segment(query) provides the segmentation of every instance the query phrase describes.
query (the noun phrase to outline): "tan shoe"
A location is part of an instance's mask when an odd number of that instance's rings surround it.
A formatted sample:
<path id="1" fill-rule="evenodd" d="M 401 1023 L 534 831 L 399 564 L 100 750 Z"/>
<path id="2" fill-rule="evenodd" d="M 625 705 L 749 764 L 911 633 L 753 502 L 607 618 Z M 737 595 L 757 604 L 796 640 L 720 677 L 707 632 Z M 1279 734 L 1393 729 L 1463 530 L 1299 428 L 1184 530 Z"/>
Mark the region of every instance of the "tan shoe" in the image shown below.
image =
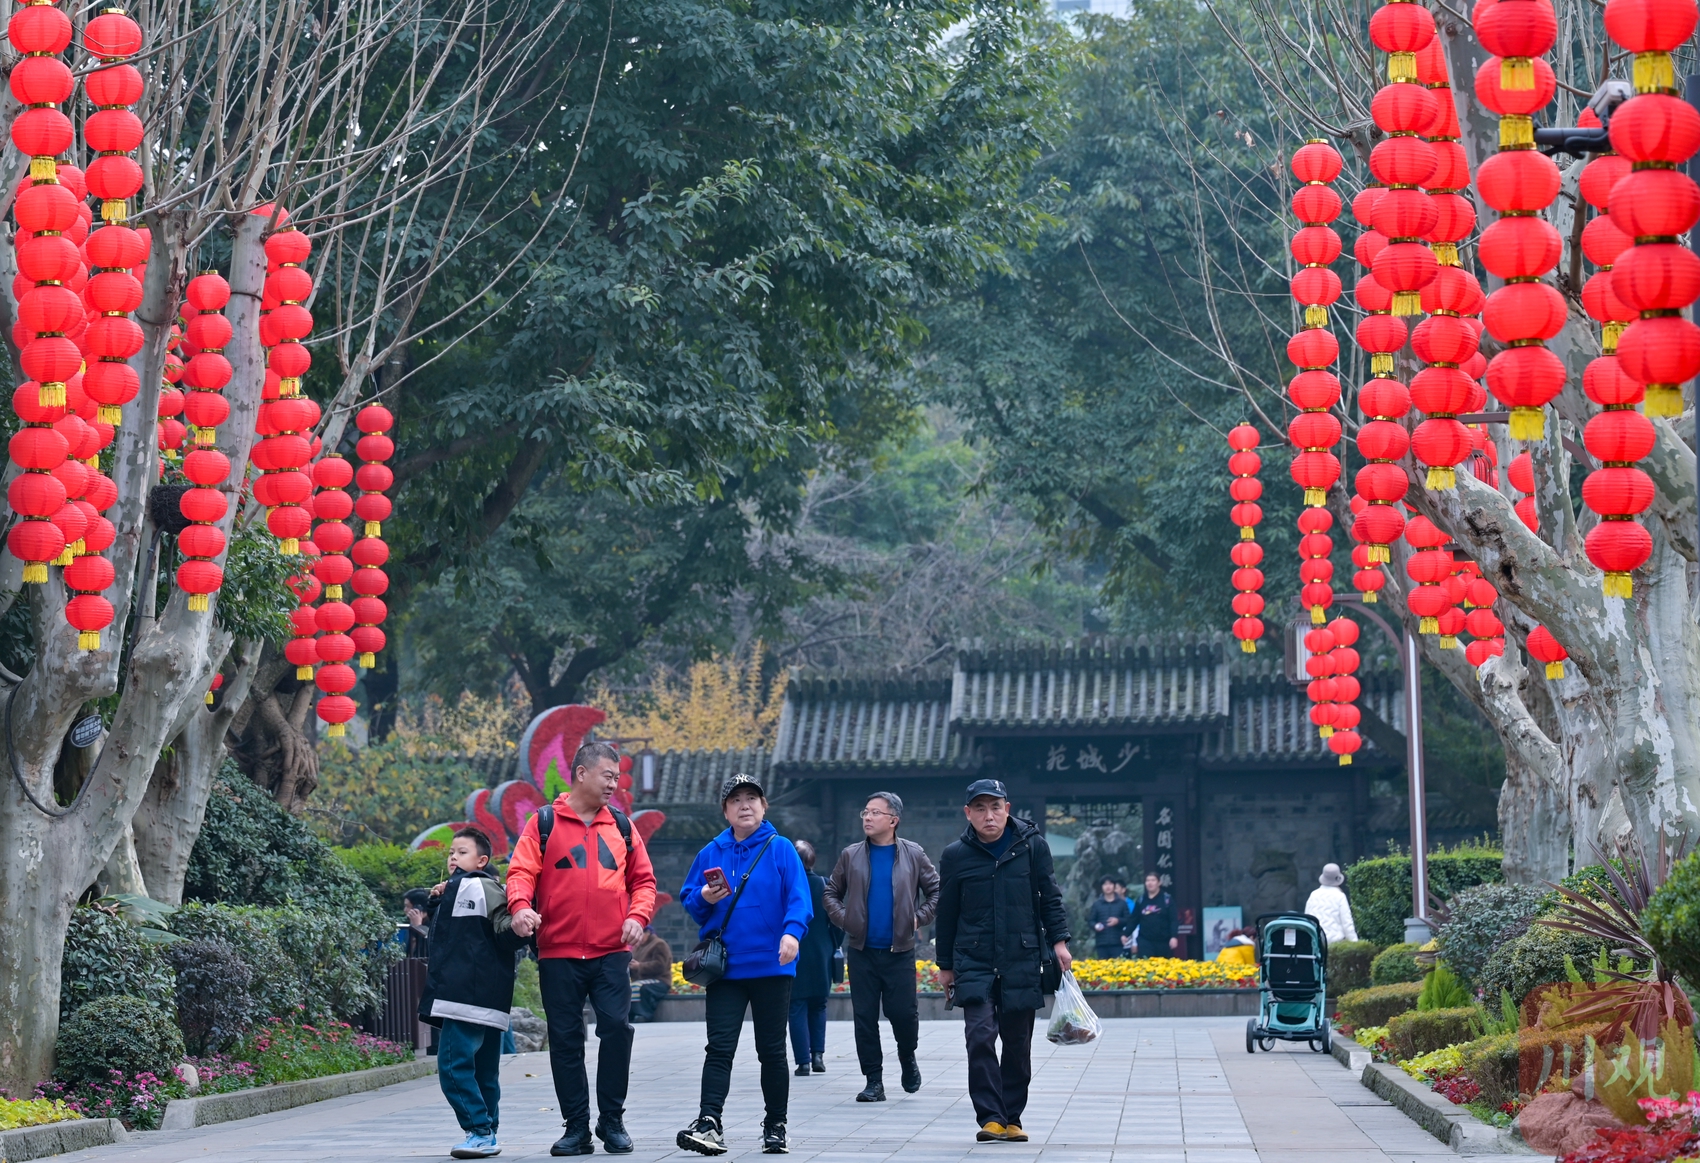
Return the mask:
<path id="1" fill-rule="evenodd" d="M 1018 1124 L 1009 1124 L 1004 1129 L 1004 1133 L 1003 1137 L 1005 1141 L 1018 1142 L 1025 1142 L 1029 1141 L 1029 1137 Z"/>
<path id="2" fill-rule="evenodd" d="M 1003 1125 L 994 1121 L 985 1123 L 976 1135 L 977 1141 L 982 1142 L 1001 1141 L 1006 1139 L 1006 1130 Z"/>

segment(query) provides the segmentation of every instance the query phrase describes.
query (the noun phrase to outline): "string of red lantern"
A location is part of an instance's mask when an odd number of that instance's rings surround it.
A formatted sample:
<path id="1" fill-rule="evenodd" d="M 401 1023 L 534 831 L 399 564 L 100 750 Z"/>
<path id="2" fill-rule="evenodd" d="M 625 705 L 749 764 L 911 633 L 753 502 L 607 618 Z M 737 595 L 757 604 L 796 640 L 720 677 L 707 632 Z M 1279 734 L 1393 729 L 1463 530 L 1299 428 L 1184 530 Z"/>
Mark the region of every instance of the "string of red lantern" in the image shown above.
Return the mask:
<path id="1" fill-rule="evenodd" d="M 1361 712 L 1355 704 L 1361 692 L 1361 685 L 1354 675 L 1360 664 L 1360 656 L 1355 648 L 1360 632 L 1358 623 L 1342 615 L 1330 622 L 1327 628 L 1334 643 L 1329 655 L 1333 670 L 1334 698 L 1331 723 L 1332 730 L 1327 737 L 1329 749 L 1339 757 L 1339 765 L 1351 765 L 1353 754 L 1361 748 L 1361 738 L 1356 730 L 1361 720 Z"/>
<path id="2" fill-rule="evenodd" d="M 1497 590 L 1480 575 L 1479 566 L 1473 562 L 1465 562 L 1469 575 L 1466 587 L 1465 606 L 1468 611 L 1465 616 L 1465 627 L 1473 638 L 1464 651 L 1471 665 L 1479 668 L 1491 657 L 1502 654 L 1504 649 L 1504 627 L 1495 610 L 1499 596 Z"/>
<path id="3" fill-rule="evenodd" d="M 1379 50 L 1389 53 L 1388 84 L 1375 93 L 1371 106 L 1372 119 L 1388 136 L 1372 150 L 1370 165 L 1376 180 L 1386 187 L 1373 204 L 1372 226 L 1389 241 L 1375 256 L 1372 269 L 1377 281 L 1392 294 L 1392 313 L 1397 316 L 1414 316 L 1420 309 L 1419 291 L 1435 277 L 1436 257 L 1422 239 L 1436 226 L 1438 211 L 1432 199 L 1418 189 L 1435 171 L 1434 152 L 1421 137 L 1435 120 L 1436 100 L 1418 81 L 1417 55 L 1435 38 L 1435 19 L 1425 7 L 1409 0 L 1393 0 L 1374 12 L 1369 25 L 1370 38 Z"/>
<path id="4" fill-rule="evenodd" d="M 180 354 L 182 331 L 175 323 L 171 330 L 164 363 L 158 409 L 159 432 L 158 445 L 164 460 L 173 463 L 180 459 L 183 446 L 188 434 L 185 424 L 177 418 L 182 415 L 186 404 L 185 393 L 177 387 L 184 375 L 185 365 Z"/>
<path id="5" fill-rule="evenodd" d="M 1352 549 L 1352 562 L 1354 567 L 1353 584 L 1364 604 L 1374 604 L 1378 601 L 1377 594 L 1385 586 L 1386 580 L 1380 568 L 1371 558 L 1372 549 L 1365 541 L 1364 526 L 1359 519 L 1367 511 L 1369 503 L 1361 494 L 1351 499 L 1351 508 L 1354 518 L 1350 536 L 1359 543 Z M 1400 513 L 1399 518 L 1402 529 L 1403 517 Z"/>
<path id="6" fill-rule="evenodd" d="M 1304 311 L 1305 326 L 1287 344 L 1288 358 L 1300 369 L 1289 385 L 1289 398 L 1300 411 L 1287 428 L 1290 441 L 1298 450 L 1291 469 L 1293 479 L 1305 490 L 1304 502 L 1308 507 L 1325 505 L 1327 491 L 1339 477 L 1340 463 L 1330 450 L 1340 441 L 1341 425 L 1330 411 L 1340 398 L 1340 381 L 1327 369 L 1338 357 L 1338 342 L 1326 326 L 1325 305 L 1338 297 L 1338 279 L 1327 268 L 1342 252 L 1339 234 L 1328 224 L 1340 213 L 1340 199 L 1327 185 L 1338 177 L 1344 164 L 1336 149 L 1324 142 L 1312 140 L 1295 152 L 1291 170 L 1303 185 L 1293 199 L 1293 209 L 1301 223 L 1291 242 L 1292 253 L 1301 268 L 1293 280 L 1293 293 L 1300 301 L 1317 300 Z"/>
<path id="7" fill-rule="evenodd" d="M 381 567 L 388 561 L 388 547 L 380 537 L 381 528 L 368 524 L 365 537 L 355 545 L 352 557 L 359 568 L 353 583 L 358 596 L 354 603 L 357 625 L 353 633 L 362 669 L 375 666 L 375 656 L 385 646 L 385 634 L 378 626 L 387 618 L 387 608 L 380 595 L 387 591 L 389 579 Z M 383 463 L 393 456 L 394 444 L 386 434 L 393 425 L 393 418 L 386 408 L 370 406 L 357 415 L 357 427 L 363 433 L 355 448 L 364 463 L 356 476 L 363 492 L 362 502 L 369 496 L 379 497 L 393 485 L 393 472 Z M 387 515 L 388 498 L 383 498 Z"/>
<path id="8" fill-rule="evenodd" d="M 1526 645 L 1531 657 L 1545 664 L 1545 675 L 1550 680 L 1564 678 L 1564 663 L 1569 657 L 1567 651 L 1544 626 L 1537 626 L 1528 635 Z"/>
<path id="9" fill-rule="evenodd" d="M 311 518 L 304 505 L 312 494 L 312 480 L 303 470 L 313 454 L 312 432 L 320 417 L 319 405 L 301 393 L 298 377 L 285 389 L 285 381 L 279 373 L 276 399 L 262 401 L 257 422 L 260 438 L 250 459 L 264 474 L 256 484 L 256 496 L 267 508 L 267 527 L 280 542 L 280 553 L 294 555 L 311 528 Z M 312 295 L 312 279 L 300 265 L 311 253 L 310 240 L 287 224 L 266 238 L 268 268 L 263 297 L 262 340 L 271 343 L 268 363 L 280 344 L 297 345 L 311 332 L 312 316 L 301 303 Z"/>
<path id="10" fill-rule="evenodd" d="M 1513 458 L 1507 467 L 1507 478 L 1512 488 L 1524 495 L 1514 503 L 1514 509 L 1521 520 L 1530 531 L 1539 533 L 1538 508 L 1533 494 L 1535 490 L 1531 454 L 1526 451 Z"/>
<path id="11" fill-rule="evenodd" d="M 178 535 L 178 547 L 185 557 L 176 574 L 179 588 L 188 594 L 188 609 L 199 612 L 209 610 L 210 595 L 222 586 L 223 572 L 213 559 L 224 551 L 226 539 L 215 523 L 224 517 L 229 504 L 220 486 L 228 479 L 231 467 L 228 457 L 216 450 L 217 425 L 227 419 L 230 409 L 221 392 L 232 377 L 232 367 L 221 351 L 231 336 L 231 325 L 221 312 L 230 299 L 230 288 L 224 277 L 208 270 L 191 279 L 186 290 L 188 322 L 185 329 L 184 350 L 190 353 L 181 382 L 188 388 L 184 410 L 193 434 L 194 448 L 184 457 L 183 470 L 193 486 L 180 499 L 180 512 L 191 524 Z"/>
<path id="12" fill-rule="evenodd" d="M 1264 580 L 1260 566 L 1264 550 L 1255 540 L 1255 526 L 1262 520 L 1262 509 L 1257 503 L 1262 494 L 1262 483 L 1256 479 L 1262 463 L 1255 450 L 1261 440 L 1259 430 L 1244 422 L 1229 431 L 1227 439 L 1232 452 L 1227 462 L 1233 478 L 1229 487 L 1233 502 L 1230 517 L 1240 530 L 1240 538 L 1229 551 L 1234 568 L 1232 579 L 1236 593 L 1231 604 L 1236 617 L 1232 633 L 1240 641 L 1242 653 L 1255 653 L 1257 640 L 1261 638 L 1265 628 L 1260 617 L 1266 605 L 1260 593 Z"/>
<path id="13" fill-rule="evenodd" d="M 1555 162 L 1535 150 L 1531 115 L 1551 101 L 1557 87 L 1553 69 L 1542 57 L 1556 42 L 1557 20 L 1549 0 L 1508 0 L 1478 6 L 1474 20 L 1478 38 L 1491 56 L 1477 72 L 1474 91 L 1483 105 L 1500 116 L 1500 152 L 1483 163 L 1478 179 L 1478 192 L 1501 217 L 1484 231 L 1479 250 L 1484 267 L 1506 282 L 1489 296 L 1483 319 L 1489 331 L 1506 347 L 1490 361 L 1486 380 L 1495 397 L 1511 408 L 1510 436 L 1518 440 L 1538 440 L 1544 436 L 1544 406 L 1560 392 L 1566 377 L 1562 361 L 1544 345 L 1562 329 L 1568 317 L 1563 295 L 1540 279 L 1557 264 L 1563 247 L 1555 229 L 1540 216 L 1557 195 L 1560 178 Z"/>
<path id="14" fill-rule="evenodd" d="M 1454 572 L 1452 555 L 1441 549 L 1449 538 L 1424 517 L 1413 513 L 1407 520 L 1404 536 L 1413 551 L 1406 561 L 1407 576 L 1418 584 L 1406 594 L 1407 607 L 1419 620 L 1419 634 L 1440 634 L 1439 618 L 1452 605 L 1443 583 Z"/>
<path id="15" fill-rule="evenodd" d="M 1352 536 L 1362 544 L 1354 550 L 1354 585 L 1370 602 L 1386 582 L 1377 566 L 1391 560 L 1389 547 L 1403 531 L 1404 518 L 1399 505 L 1410 485 L 1405 470 L 1398 463 L 1409 450 L 1409 433 L 1398 420 L 1410 411 L 1410 391 L 1394 377 L 1394 354 L 1406 345 L 1407 325 L 1392 314 L 1392 296 L 1369 271 L 1376 253 L 1386 245 L 1384 236 L 1372 228 L 1361 233 L 1354 247 L 1355 258 L 1367 270 L 1357 281 L 1353 294 L 1364 314 L 1355 328 L 1355 340 L 1370 356 L 1371 379 L 1360 387 L 1357 403 L 1366 420 L 1360 425 L 1355 445 L 1366 463 L 1355 473 Z M 1354 215 L 1365 225 L 1372 221 L 1375 202 L 1384 191 L 1374 185 L 1361 192 L 1353 202 Z"/>

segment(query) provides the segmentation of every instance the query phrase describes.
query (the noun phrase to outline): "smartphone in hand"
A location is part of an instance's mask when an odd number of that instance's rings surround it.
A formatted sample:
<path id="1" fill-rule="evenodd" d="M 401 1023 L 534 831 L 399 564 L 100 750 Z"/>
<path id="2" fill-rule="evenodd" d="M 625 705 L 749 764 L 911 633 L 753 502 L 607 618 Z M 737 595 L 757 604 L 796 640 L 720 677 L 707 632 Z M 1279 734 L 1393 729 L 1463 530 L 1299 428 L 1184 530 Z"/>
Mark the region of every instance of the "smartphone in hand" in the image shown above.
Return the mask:
<path id="1" fill-rule="evenodd" d="M 729 886 L 723 870 L 719 867 L 712 867 L 704 870 L 703 877 L 705 885 L 710 886 L 725 892 Z"/>

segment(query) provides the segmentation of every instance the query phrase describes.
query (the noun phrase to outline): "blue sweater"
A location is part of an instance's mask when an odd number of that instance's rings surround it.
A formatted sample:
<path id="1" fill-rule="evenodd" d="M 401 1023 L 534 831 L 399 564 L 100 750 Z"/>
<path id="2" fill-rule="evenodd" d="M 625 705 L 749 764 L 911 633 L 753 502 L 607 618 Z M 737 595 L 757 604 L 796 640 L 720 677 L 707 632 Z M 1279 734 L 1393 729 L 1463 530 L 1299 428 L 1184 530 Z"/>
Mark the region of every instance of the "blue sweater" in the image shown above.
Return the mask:
<path id="1" fill-rule="evenodd" d="M 814 916 L 808 877 L 794 846 L 765 821 L 747 840 L 735 841 L 730 827 L 710 842 L 696 856 L 679 894 L 682 905 L 700 927 L 699 938 L 704 939 L 724 921 L 731 897 L 711 906 L 702 899 L 704 869 L 721 867 L 733 892 L 769 836 L 775 838 L 751 876 L 723 937 L 728 953 L 727 979 L 796 975 L 797 961 L 781 966 L 778 959 L 780 937 L 788 933 L 801 943 Z"/>

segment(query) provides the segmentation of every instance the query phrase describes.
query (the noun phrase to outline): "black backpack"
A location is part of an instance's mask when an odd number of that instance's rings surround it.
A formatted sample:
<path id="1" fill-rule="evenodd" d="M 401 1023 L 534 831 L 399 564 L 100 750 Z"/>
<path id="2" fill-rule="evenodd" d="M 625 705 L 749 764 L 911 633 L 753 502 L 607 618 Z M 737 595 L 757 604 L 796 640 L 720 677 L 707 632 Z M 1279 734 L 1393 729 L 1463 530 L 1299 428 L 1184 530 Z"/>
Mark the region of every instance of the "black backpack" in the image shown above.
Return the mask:
<path id="1" fill-rule="evenodd" d="M 555 820 L 555 813 L 552 805 L 545 805 L 538 813 L 539 860 L 545 856 Z M 609 810 L 625 842 L 627 855 L 629 863 L 633 850 L 632 825 L 630 819 L 618 809 L 608 804 Z"/>

